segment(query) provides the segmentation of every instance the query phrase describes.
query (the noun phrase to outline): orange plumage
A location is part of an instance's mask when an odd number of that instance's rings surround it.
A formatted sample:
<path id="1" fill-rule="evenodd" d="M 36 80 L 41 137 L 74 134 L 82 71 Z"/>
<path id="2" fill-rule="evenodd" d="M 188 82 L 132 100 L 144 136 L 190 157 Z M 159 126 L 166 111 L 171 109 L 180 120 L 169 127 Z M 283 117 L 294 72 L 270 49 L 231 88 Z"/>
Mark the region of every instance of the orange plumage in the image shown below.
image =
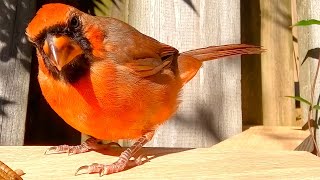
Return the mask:
<path id="1" fill-rule="evenodd" d="M 49 4 L 40 9 L 27 28 L 27 34 L 30 41 L 34 43 L 37 48 L 37 52 L 39 64 L 39 72 L 38 79 L 44 96 L 52 108 L 70 125 L 79 131 L 99 139 L 117 140 L 122 139 L 137 139 L 141 146 L 151 139 L 152 135 L 141 139 L 146 134 L 151 134 L 177 110 L 179 93 L 184 84 L 188 82 L 197 72 L 203 61 L 239 54 L 254 54 L 262 52 L 260 47 L 242 44 L 211 47 L 180 53 L 174 48 L 159 42 L 139 32 L 127 24 L 113 18 L 93 17 L 67 5 L 59 4 Z M 123 169 L 115 169 L 108 166 L 105 174 L 112 173 Z M 134 154 L 138 149 L 134 146 L 130 150 Z M 121 161 L 121 155 L 119 160 L 115 164 Z"/>

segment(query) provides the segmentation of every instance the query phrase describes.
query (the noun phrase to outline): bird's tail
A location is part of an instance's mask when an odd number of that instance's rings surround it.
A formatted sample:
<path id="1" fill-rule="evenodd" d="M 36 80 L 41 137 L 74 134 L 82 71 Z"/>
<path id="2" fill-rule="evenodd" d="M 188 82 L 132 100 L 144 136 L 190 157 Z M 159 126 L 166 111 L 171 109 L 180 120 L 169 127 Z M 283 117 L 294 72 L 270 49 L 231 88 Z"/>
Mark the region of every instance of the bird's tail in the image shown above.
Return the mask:
<path id="1" fill-rule="evenodd" d="M 205 61 L 217 59 L 225 57 L 237 55 L 252 54 L 259 54 L 263 52 L 264 50 L 259 46 L 243 44 L 229 44 L 231 45 L 214 46 L 210 46 L 210 47 L 192 50 L 181 53 L 178 58 L 178 64 L 179 68 L 180 76 L 181 79 L 184 84 L 188 82 L 197 72 L 201 66 L 203 61 Z"/>

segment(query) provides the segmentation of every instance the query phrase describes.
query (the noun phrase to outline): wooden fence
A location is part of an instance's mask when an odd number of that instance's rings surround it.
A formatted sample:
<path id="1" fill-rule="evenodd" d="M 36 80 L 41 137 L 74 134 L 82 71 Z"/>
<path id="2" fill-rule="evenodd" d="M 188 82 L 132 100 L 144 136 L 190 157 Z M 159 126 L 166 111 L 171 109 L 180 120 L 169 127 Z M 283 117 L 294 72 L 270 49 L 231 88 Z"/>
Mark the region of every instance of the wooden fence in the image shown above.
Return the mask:
<path id="1" fill-rule="evenodd" d="M 160 128 L 149 146 L 180 147 L 207 147 L 241 132 L 243 128 L 248 125 L 303 125 L 302 121 L 296 121 L 296 110 L 294 101 L 283 96 L 294 95 L 295 75 L 297 71 L 295 64 L 292 30 L 290 27 L 295 8 L 291 8 L 295 1 L 287 0 L 280 1 L 274 0 L 269 1 L 263 0 L 257 1 L 243 0 L 239 1 L 229 0 L 220 1 L 216 0 L 176 0 L 172 1 L 158 0 L 153 1 L 143 0 L 132 1 L 128 0 L 115 1 L 117 5 L 105 0 L 108 10 L 107 14 L 120 19 L 132 25 L 142 32 L 163 42 L 173 46 L 182 51 L 206 46 L 245 42 L 263 46 L 268 51 L 261 56 L 244 57 L 242 61 L 237 57 L 228 58 L 212 62 L 206 62 L 197 75 L 184 89 L 181 99 L 183 100 L 177 113 L 174 117 Z M 35 12 L 35 1 L 18 0 L 14 1 L 6 0 L 0 3 L 1 14 L 0 23 L 0 70 L 1 74 L 0 91 L 0 145 L 45 144 L 79 143 L 81 135 L 69 127 L 49 108 L 42 96 L 36 81 L 37 64 L 34 58 L 30 69 L 31 54 L 32 50 L 26 40 L 24 34 L 24 30 L 28 22 Z M 29 104 L 27 109 L 29 78 L 31 72 Z M 303 3 L 306 9 L 312 9 L 318 6 Z M 299 33 L 299 38 L 309 39 Z M 104 9 L 104 5 L 98 3 L 99 8 Z M 302 12 L 298 11 L 299 17 L 304 17 Z"/>
<path id="2" fill-rule="evenodd" d="M 0 35 L 0 144 L 5 145 L 22 145 L 24 142 L 24 136 L 28 101 L 29 83 L 31 59 L 32 55 L 32 49 L 25 36 L 25 31 L 28 21 L 30 21 L 36 9 L 33 1 L 25 0 L 5 0 L 0 2 L 0 28 L 1 26 Z"/>

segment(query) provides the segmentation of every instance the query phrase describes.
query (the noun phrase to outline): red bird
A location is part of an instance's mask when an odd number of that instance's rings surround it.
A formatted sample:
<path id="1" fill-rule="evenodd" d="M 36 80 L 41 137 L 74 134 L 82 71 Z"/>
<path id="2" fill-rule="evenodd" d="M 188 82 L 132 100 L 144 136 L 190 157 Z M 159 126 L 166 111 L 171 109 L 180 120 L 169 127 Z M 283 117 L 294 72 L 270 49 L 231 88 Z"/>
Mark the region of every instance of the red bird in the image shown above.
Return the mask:
<path id="1" fill-rule="evenodd" d="M 102 175 L 122 171 L 126 166 L 130 158 L 145 144 L 151 140 L 156 129 L 174 114 L 179 103 L 179 93 L 182 88 L 197 72 L 204 61 L 235 55 L 246 54 L 256 54 L 261 53 L 260 47 L 251 45 L 239 44 L 220 46 L 213 46 L 181 53 L 176 49 L 141 33 L 129 25 L 113 18 L 91 16 L 72 7 L 62 4 L 47 4 L 40 9 L 27 27 L 26 33 L 29 39 L 36 47 L 39 65 L 39 71 L 38 78 L 42 92 L 48 103 L 67 123 L 79 131 L 92 137 L 80 145 L 76 146 L 63 145 L 50 148 L 49 151 L 60 152 L 82 153 L 97 148 L 98 139 L 118 140 L 123 139 L 137 139 L 136 143 L 121 154 L 118 160 L 111 164 L 95 164 L 80 167 L 77 172 L 82 169 L 88 173 L 98 172 Z"/>

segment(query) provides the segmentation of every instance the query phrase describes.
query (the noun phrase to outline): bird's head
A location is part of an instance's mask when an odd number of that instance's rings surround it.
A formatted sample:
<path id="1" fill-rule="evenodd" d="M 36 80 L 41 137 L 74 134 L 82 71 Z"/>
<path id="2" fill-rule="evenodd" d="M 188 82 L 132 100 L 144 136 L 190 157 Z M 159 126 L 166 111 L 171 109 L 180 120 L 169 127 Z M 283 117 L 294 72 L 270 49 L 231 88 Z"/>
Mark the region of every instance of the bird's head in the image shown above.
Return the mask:
<path id="1" fill-rule="evenodd" d="M 36 47 L 40 66 L 41 62 L 47 70 L 53 77 L 72 82 L 78 80 L 80 76 L 87 72 L 94 56 L 98 57 L 102 48 L 100 47 L 103 43 L 104 36 L 104 32 L 100 30 L 96 23 L 91 22 L 93 17 L 78 10 L 70 6 L 62 4 L 48 4 L 43 6 L 29 24 L 26 30 L 27 37 L 33 44 Z"/>

